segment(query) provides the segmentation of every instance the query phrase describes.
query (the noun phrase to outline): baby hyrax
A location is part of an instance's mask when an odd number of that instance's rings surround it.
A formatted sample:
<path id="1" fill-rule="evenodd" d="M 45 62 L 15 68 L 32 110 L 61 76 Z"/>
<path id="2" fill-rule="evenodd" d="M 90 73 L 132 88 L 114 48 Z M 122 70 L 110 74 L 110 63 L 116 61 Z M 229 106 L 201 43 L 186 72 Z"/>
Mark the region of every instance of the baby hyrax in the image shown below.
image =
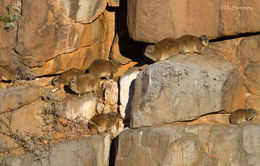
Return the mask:
<path id="1" fill-rule="evenodd" d="M 252 109 L 239 109 L 231 113 L 231 115 L 229 117 L 230 123 L 233 124 L 238 124 L 243 122 L 248 121 L 253 119 L 256 114 L 257 116 L 257 114 L 256 110 Z"/>
<path id="2" fill-rule="evenodd" d="M 166 38 L 159 42 L 154 45 L 148 45 L 146 48 L 144 55 L 154 61 L 159 61 L 167 59 L 171 57 L 172 56 L 177 55 L 180 53 L 184 54 L 193 52 L 196 53 L 201 53 L 201 52 L 208 44 L 208 39 L 204 34 L 200 37 L 198 37 L 190 35 L 184 35 L 177 39 Z"/>
<path id="3" fill-rule="evenodd" d="M 118 113 L 116 112 L 110 112 L 112 113 L 104 114 L 98 114 L 93 117 L 90 122 L 88 127 L 90 132 L 93 134 L 100 133 L 108 131 L 115 125 L 117 125 L 118 122 L 120 118 Z"/>
<path id="4" fill-rule="evenodd" d="M 86 74 L 85 74 L 73 77 L 69 82 L 69 86 L 71 90 L 80 95 L 83 94 L 90 92 L 93 92 L 97 94 L 99 98 L 103 96 L 103 93 L 101 85 L 101 80 L 100 80 L 93 75 L 93 74 L 88 73 Z"/>
<path id="5" fill-rule="evenodd" d="M 118 62 L 105 60 L 103 59 L 99 59 L 94 61 L 93 61 L 88 70 L 89 70 L 89 73 L 93 74 L 95 77 L 100 78 L 112 78 L 114 73 L 117 71 L 121 64 Z"/>
<path id="6" fill-rule="evenodd" d="M 70 79 L 71 79 L 76 76 L 82 75 L 85 72 L 81 70 L 76 68 L 71 68 L 73 69 L 70 69 L 62 73 L 59 77 L 55 77 L 52 81 L 52 83 L 55 87 L 59 88 L 63 88 L 64 86 L 69 84 Z"/>

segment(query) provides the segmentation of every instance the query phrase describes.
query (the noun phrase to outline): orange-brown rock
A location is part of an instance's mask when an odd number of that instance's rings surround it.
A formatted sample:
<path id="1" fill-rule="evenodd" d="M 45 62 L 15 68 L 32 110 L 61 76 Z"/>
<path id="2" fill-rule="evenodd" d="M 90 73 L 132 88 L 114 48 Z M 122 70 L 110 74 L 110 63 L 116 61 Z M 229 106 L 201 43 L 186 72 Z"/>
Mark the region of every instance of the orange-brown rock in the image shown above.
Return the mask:
<path id="1" fill-rule="evenodd" d="M 260 95 L 260 64 L 249 64 L 245 69 L 244 73 L 245 77 L 245 84 L 249 91 L 250 92 L 253 94 L 258 95 Z"/>
<path id="2" fill-rule="evenodd" d="M 155 43 L 167 37 L 177 38 L 185 34 L 199 36 L 202 34 L 206 34 L 210 39 L 228 35 L 235 35 L 239 33 L 252 32 L 258 32 L 260 29 L 260 23 L 255 21 L 260 19 L 260 5 L 257 0 L 255 0 L 244 2 L 240 0 L 236 1 L 199 1 L 177 0 L 161 1 L 153 0 L 148 3 L 145 1 L 133 0 L 128 2 L 128 29 L 131 37 L 135 40 Z"/>
<path id="3" fill-rule="evenodd" d="M 61 73 L 65 71 L 70 68 L 78 68 L 84 70 L 86 70 L 94 60 L 99 58 L 98 57 L 102 54 L 102 49 L 98 41 L 89 47 L 85 47 L 81 48 L 71 53 L 68 53 L 59 55 L 53 59 L 52 59 L 47 62 L 42 66 L 41 67 L 31 68 L 32 72 L 36 75 L 39 76 L 57 73 Z"/>
<path id="4" fill-rule="evenodd" d="M 246 108 L 251 108 L 255 109 L 258 114 L 253 119 L 252 121 L 256 122 L 260 122 L 260 96 L 255 95 L 251 95 L 247 97 L 246 100 L 245 105 L 246 103 Z"/>
<path id="5" fill-rule="evenodd" d="M 100 50 L 104 51 L 105 46 L 102 46 L 106 40 L 103 36 L 108 34 L 103 32 L 107 30 L 104 26 L 104 20 L 100 18 L 100 13 L 105 11 L 106 1 L 82 1 L 63 3 L 59 1 L 50 1 L 44 0 L 39 3 L 35 1 L 29 0 L 23 2 L 23 15 L 22 15 L 18 32 L 18 42 L 15 49 L 21 56 L 20 60 L 30 67 L 39 67 L 44 65 L 48 61 L 59 55 L 66 54 L 76 51 L 81 47 L 89 46 L 96 42 L 100 39 L 99 45 L 103 48 Z M 77 22 L 87 23 L 89 24 L 80 24 Z M 103 56 L 102 55 L 96 55 L 96 57 Z"/>
<path id="6" fill-rule="evenodd" d="M 108 0 L 108 6 L 115 7 L 119 7 L 120 5 L 120 0 Z"/>
<path id="7" fill-rule="evenodd" d="M 253 35 L 255 36 L 247 37 L 243 38 L 243 39 L 240 44 L 240 47 L 238 47 L 239 53 L 241 56 L 247 58 L 247 60 L 251 63 L 260 63 L 260 35 Z"/>

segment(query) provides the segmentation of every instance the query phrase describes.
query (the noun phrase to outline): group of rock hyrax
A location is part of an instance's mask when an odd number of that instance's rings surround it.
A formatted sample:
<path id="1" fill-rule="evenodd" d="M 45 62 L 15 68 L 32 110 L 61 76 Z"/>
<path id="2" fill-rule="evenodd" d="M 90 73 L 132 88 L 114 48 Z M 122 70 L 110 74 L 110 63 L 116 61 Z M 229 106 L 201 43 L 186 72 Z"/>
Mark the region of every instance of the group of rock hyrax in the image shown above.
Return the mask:
<path id="1" fill-rule="evenodd" d="M 103 99 L 103 91 L 101 87 L 102 82 L 102 78 L 112 78 L 114 73 L 116 72 L 121 65 L 119 62 L 99 59 L 94 61 L 90 66 L 87 73 L 81 70 L 74 68 L 64 72 L 58 77 L 53 79 L 53 83 L 55 87 L 61 87 L 65 85 L 69 86 L 70 89 L 77 94 L 80 95 L 91 92 L 94 92 L 99 98 Z M 165 60 L 171 57 L 179 54 L 196 53 L 200 54 L 207 46 L 209 42 L 208 37 L 204 35 L 198 37 L 190 35 L 184 35 L 177 39 L 166 38 L 157 43 L 153 45 L 148 45 L 145 50 L 144 55 L 149 58 L 156 62 L 159 61 Z M 118 122 L 119 117 L 118 113 L 111 113 L 107 114 L 98 114 L 93 117 L 90 122 L 89 126 L 89 130 L 94 133 L 99 132 L 105 132 Z M 231 113 L 230 112 L 229 120 L 231 124 L 238 124 L 253 119 L 257 114 L 256 110 L 252 109 L 239 109 Z"/>
<path id="2" fill-rule="evenodd" d="M 116 61 L 112 61 L 101 59 L 99 59 L 92 62 L 87 72 L 83 71 L 79 69 L 75 68 L 70 69 L 62 73 L 59 77 L 55 77 L 52 81 L 52 84 L 57 88 L 62 88 L 67 85 L 75 94 L 82 95 L 88 93 L 95 93 L 99 99 L 103 100 L 103 92 L 102 83 L 105 81 L 102 79 L 112 79 L 114 74 L 118 69 L 122 65 Z M 98 114 L 93 117 L 90 121 L 89 125 L 89 129 L 91 133 L 103 132 L 107 131 L 117 123 L 120 118 L 120 114 L 113 112 L 106 114 Z"/>
<path id="3" fill-rule="evenodd" d="M 201 53 L 208 45 L 209 41 L 207 36 L 205 35 L 198 37 L 190 35 L 184 35 L 176 39 L 168 38 L 167 38 L 160 41 L 154 45 L 148 45 L 145 50 L 144 55 L 149 58 L 156 62 L 159 61 L 165 60 L 173 56 L 175 56 L 179 54 L 196 53 L 201 54 Z M 257 113 L 256 110 L 252 109 L 239 109 L 235 111 L 231 113 L 230 112 L 229 120 L 231 124 L 238 124 L 247 121 L 252 120 Z"/>

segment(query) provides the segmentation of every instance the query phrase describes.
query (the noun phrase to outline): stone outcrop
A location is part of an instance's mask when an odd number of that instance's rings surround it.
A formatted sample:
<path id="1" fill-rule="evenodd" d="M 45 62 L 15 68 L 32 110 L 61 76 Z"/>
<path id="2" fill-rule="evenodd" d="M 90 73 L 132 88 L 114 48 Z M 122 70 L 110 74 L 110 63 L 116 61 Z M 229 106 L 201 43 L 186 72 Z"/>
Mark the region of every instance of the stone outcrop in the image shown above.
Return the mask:
<path id="1" fill-rule="evenodd" d="M 29 104 L 36 100 L 40 97 L 40 91 L 39 87 L 33 86 L 32 87 L 28 86 L 24 86 L 20 87 L 14 87 L 3 89 L 0 90 L 0 113 L 14 109 L 16 109 L 24 105 Z"/>
<path id="2" fill-rule="evenodd" d="M 79 4 L 74 4 L 70 1 L 61 3 L 55 1 L 51 2 L 45 0 L 40 2 L 40 4 L 35 1 L 28 0 L 23 2 L 23 15 L 21 18 L 20 24 L 18 32 L 18 42 L 16 47 L 16 51 L 21 55 L 21 59 L 23 62 L 31 67 L 41 66 L 47 61 L 53 58 L 58 55 L 72 52 L 76 50 L 81 46 L 88 46 L 92 44 L 97 41 L 101 34 L 101 26 L 100 19 L 96 19 L 93 24 L 85 24 L 87 25 L 79 24 L 75 24 L 74 21 L 80 21 L 80 18 L 85 14 L 89 14 L 89 17 L 93 17 L 91 12 L 89 13 L 83 10 L 86 6 L 82 5 L 79 9 Z M 92 0 L 87 3 L 83 3 L 86 5 L 92 4 Z M 90 22 L 94 18 L 88 18 Z M 103 9 L 96 8 L 96 10 L 101 10 Z M 82 3 L 81 1 L 77 1 L 78 3 Z M 93 2 L 93 5 L 98 2 Z M 89 22 L 85 20 L 85 23 Z"/>
<path id="3" fill-rule="evenodd" d="M 88 94 L 79 98 L 68 101 L 65 103 L 64 110 L 63 112 L 65 117 L 70 120 L 74 120 L 77 118 L 79 118 L 85 121 L 86 122 L 88 122 L 96 113 L 97 98 L 95 95 L 91 94 Z"/>
<path id="4" fill-rule="evenodd" d="M 254 21 L 260 19 L 260 4 L 255 0 L 249 2 L 235 1 L 205 1 L 201 2 L 184 0 L 160 0 L 162 1 L 153 0 L 148 3 L 146 1 L 135 0 L 131 1 L 128 1 L 128 19 L 128 29 L 131 37 L 136 40 L 154 43 L 168 37 L 177 38 L 185 34 L 190 34 L 198 36 L 204 34 L 208 35 L 210 39 L 231 35 L 235 35 L 239 33 L 252 32 L 256 32 L 260 31 L 260 24 Z"/>
<path id="5" fill-rule="evenodd" d="M 244 73 L 246 78 L 245 82 L 246 86 L 251 93 L 256 95 L 260 95 L 260 64 L 249 64 L 245 69 Z"/>
<path id="6" fill-rule="evenodd" d="M 195 119 L 202 115 L 223 110 L 230 112 L 240 107 L 239 103 L 244 103 L 243 92 L 242 78 L 236 68 L 236 67 L 219 56 L 206 56 L 194 54 L 190 54 L 188 55 L 181 55 L 175 56 L 167 60 L 153 64 L 148 67 L 140 74 L 138 76 L 135 82 L 135 92 L 132 104 L 131 121 L 131 127 L 154 126 L 152 125 L 159 124 L 168 123 L 176 121 L 183 121 Z"/>
<path id="7" fill-rule="evenodd" d="M 138 68 L 133 67 L 122 75 L 120 78 L 119 85 L 120 83 L 120 106 L 119 108 L 121 116 L 123 117 L 126 125 L 129 126 L 130 120 L 131 105 L 134 93 L 135 81 L 135 80 L 137 76 L 140 72 L 138 69 Z"/>
<path id="8" fill-rule="evenodd" d="M 178 124 L 164 125 L 156 127 L 150 127 L 139 129 L 128 129 L 122 132 L 119 137 L 118 154 L 116 160 L 116 166 L 148 165 L 152 166 L 155 165 L 171 166 L 188 165 L 192 166 L 205 165 L 236 165 L 240 166 L 251 165 L 258 165 L 260 157 L 259 148 L 260 142 L 259 138 L 260 128 L 259 124 L 248 123 L 243 125 L 234 125 L 204 124 L 192 125 Z"/>
<path id="9" fill-rule="evenodd" d="M 44 150 L 39 156 L 35 156 L 31 153 L 27 153 L 20 155 L 12 155 L 0 156 L 1 160 L 0 163 L 7 165 L 22 165 L 47 166 L 51 165 L 60 166 L 69 165 L 74 166 L 72 165 L 86 166 L 84 165 L 91 166 L 108 166 L 109 158 L 109 153 L 111 141 L 109 136 L 95 135 L 97 136 L 92 136 L 88 138 L 86 137 L 76 139 L 58 143 L 51 145 L 50 149 Z"/>
<path id="10" fill-rule="evenodd" d="M 256 36 L 246 37 L 242 40 L 238 49 L 239 49 L 239 54 L 242 56 L 246 57 L 250 63 L 260 63 L 260 55 L 259 57 L 260 51 L 260 35 L 254 35 Z"/>

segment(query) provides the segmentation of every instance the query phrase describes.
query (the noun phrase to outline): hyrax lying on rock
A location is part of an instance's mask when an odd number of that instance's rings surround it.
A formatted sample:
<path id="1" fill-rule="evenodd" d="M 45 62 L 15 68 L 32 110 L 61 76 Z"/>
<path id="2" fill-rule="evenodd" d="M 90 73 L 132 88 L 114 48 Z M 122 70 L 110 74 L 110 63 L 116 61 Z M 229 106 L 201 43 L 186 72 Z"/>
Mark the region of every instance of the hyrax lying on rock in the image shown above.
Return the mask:
<path id="1" fill-rule="evenodd" d="M 64 86 L 69 84 L 70 79 L 71 79 L 76 76 L 82 75 L 85 72 L 81 70 L 76 68 L 71 68 L 73 69 L 70 69 L 62 73 L 59 77 L 55 77 L 52 81 L 52 83 L 55 87 L 59 88 L 63 88 Z"/>
<path id="2" fill-rule="evenodd" d="M 100 78 L 112 78 L 114 73 L 117 71 L 121 64 L 118 62 L 105 60 L 103 59 L 99 59 L 94 61 L 93 61 L 88 70 L 89 70 L 89 73 L 93 74 L 95 77 Z"/>
<path id="3" fill-rule="evenodd" d="M 118 122 L 120 118 L 119 114 L 116 112 L 110 112 L 112 113 L 104 114 L 98 114 L 93 117 L 90 122 L 88 127 L 90 132 L 93 134 L 100 133 L 108 131 L 115 125 L 117 125 Z"/>
<path id="4" fill-rule="evenodd" d="M 253 119 L 256 114 L 257 116 L 257 114 L 256 110 L 252 109 L 239 109 L 231 113 L 231 115 L 229 117 L 230 123 L 233 124 L 238 124 L 243 122 L 248 121 Z"/>
<path id="5" fill-rule="evenodd" d="M 69 82 L 69 86 L 71 90 L 80 95 L 83 94 L 90 92 L 92 92 L 96 93 L 98 97 L 103 97 L 103 93 L 101 85 L 102 82 L 92 74 L 88 73 L 89 74 L 85 74 L 73 77 Z"/>
<path id="6" fill-rule="evenodd" d="M 167 59 L 171 57 L 180 53 L 184 54 L 187 53 L 192 53 L 192 52 L 200 54 L 203 49 L 207 46 L 209 41 L 207 37 L 208 36 L 203 35 L 199 37 L 194 36 L 190 35 L 184 35 L 177 39 L 177 40 L 169 38 L 164 39 L 153 46 L 154 45 L 148 45 L 146 49 L 144 55 L 149 58 L 155 61 L 159 61 Z"/>

